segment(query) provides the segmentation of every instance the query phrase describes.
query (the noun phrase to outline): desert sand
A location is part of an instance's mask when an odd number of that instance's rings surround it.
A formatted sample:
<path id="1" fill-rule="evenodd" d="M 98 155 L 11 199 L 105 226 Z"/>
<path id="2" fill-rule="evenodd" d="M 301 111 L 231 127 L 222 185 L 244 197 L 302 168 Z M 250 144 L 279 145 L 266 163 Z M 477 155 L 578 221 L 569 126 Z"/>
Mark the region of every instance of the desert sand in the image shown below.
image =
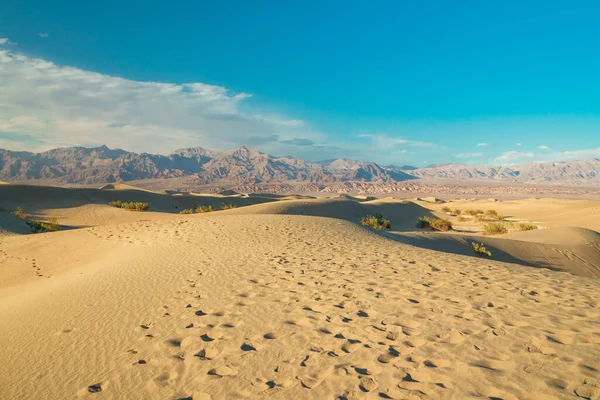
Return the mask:
<path id="1" fill-rule="evenodd" d="M 240 398 L 319 399 L 343 398 L 442 399 L 540 399 L 599 398 L 600 390 L 600 202 L 541 199 L 501 201 L 463 200 L 448 203 L 342 197 L 321 199 L 228 193 L 208 196 L 143 191 L 120 186 L 98 190 L 1 185 L 0 190 L 0 355 L 0 399 L 236 399 Z M 512 219 L 531 221 L 544 229 L 490 237 L 481 236 L 473 222 L 458 223 L 453 233 L 418 231 L 414 226 L 419 215 L 444 216 L 442 207 L 495 209 Z M 10 214 L 18 205 L 36 219 L 58 218 L 63 231 L 28 235 L 25 224 Z M 361 216 L 380 212 L 392 221 L 392 230 L 381 232 L 359 226 Z M 178 215 L 178 211 L 198 204 L 220 206 L 223 202 L 235 204 L 238 208 L 202 214 Z M 135 212 L 109 207 L 108 201 L 149 201 L 150 212 Z M 477 257 L 469 247 L 474 239 L 492 250 L 492 258 Z"/>

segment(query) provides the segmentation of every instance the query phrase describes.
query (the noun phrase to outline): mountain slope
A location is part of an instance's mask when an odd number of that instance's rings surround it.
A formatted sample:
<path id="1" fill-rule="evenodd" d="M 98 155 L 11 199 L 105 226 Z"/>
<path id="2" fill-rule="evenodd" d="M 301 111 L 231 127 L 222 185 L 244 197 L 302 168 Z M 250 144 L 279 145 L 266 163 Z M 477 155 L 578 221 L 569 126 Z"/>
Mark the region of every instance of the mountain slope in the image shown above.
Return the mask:
<path id="1" fill-rule="evenodd" d="M 508 166 L 475 166 L 459 164 L 439 164 L 423 168 L 382 166 L 373 162 L 343 159 L 328 160 L 315 163 L 288 156 L 275 157 L 244 146 L 224 152 L 210 150 L 199 147 L 179 149 L 168 155 L 141 154 L 102 146 L 93 148 L 76 147 L 55 149 L 40 153 L 18 152 L 0 149 L 0 180 L 13 181 L 45 180 L 68 184 L 97 184 L 154 179 L 184 179 L 183 183 L 191 185 L 208 185 L 303 184 L 328 185 L 349 182 L 358 182 L 376 184 L 388 184 L 415 179 L 460 180 L 489 180 L 520 183 L 534 182 L 583 183 L 600 183 L 600 159 L 594 158 L 577 161 L 538 163 Z"/>

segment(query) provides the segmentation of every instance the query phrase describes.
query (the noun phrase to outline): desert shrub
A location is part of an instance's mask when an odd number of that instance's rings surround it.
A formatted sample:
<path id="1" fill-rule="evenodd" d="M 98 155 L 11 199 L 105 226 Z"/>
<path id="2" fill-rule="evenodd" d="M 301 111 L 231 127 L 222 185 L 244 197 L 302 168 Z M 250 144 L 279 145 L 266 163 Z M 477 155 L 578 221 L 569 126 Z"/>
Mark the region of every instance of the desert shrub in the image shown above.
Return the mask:
<path id="1" fill-rule="evenodd" d="M 39 221 L 31 220 L 27 220 L 29 221 L 26 221 L 27 226 L 28 226 L 32 233 L 37 233 L 43 230 L 42 223 Z"/>
<path id="2" fill-rule="evenodd" d="M 377 213 L 374 215 L 367 215 L 361 219 L 361 225 L 369 227 L 375 229 L 391 229 L 391 222 L 384 218 L 382 214 Z"/>
<path id="3" fill-rule="evenodd" d="M 458 215 L 457 220 L 458 222 L 462 222 L 466 221 L 466 220 L 462 215 Z"/>
<path id="4" fill-rule="evenodd" d="M 498 222 L 489 222 L 491 223 L 486 223 L 483 228 L 483 233 L 486 235 L 494 235 L 503 234 L 507 233 L 507 229 L 504 223 Z"/>
<path id="5" fill-rule="evenodd" d="M 473 216 L 477 216 L 477 214 L 478 214 L 476 210 L 472 209 L 468 209 L 464 211 L 465 214 Z"/>
<path id="6" fill-rule="evenodd" d="M 525 231 L 536 230 L 539 228 L 535 225 L 527 222 L 523 222 L 518 224 L 517 229 L 519 231 Z"/>
<path id="7" fill-rule="evenodd" d="M 479 209 L 475 210 L 475 211 L 477 215 L 482 215 L 486 213 L 482 210 L 480 209 Z"/>
<path id="8" fill-rule="evenodd" d="M 194 212 L 194 210 L 192 209 L 185 209 L 181 211 L 180 210 L 179 214 L 193 214 Z"/>
<path id="9" fill-rule="evenodd" d="M 12 212 L 12 215 L 17 218 L 22 220 L 26 220 L 28 217 L 29 216 L 25 213 L 23 208 L 21 207 L 17 207 L 15 211 Z"/>
<path id="10" fill-rule="evenodd" d="M 450 213 L 453 211 L 450 208 L 450 207 L 445 206 L 441 208 L 441 211 L 446 213 Z"/>
<path id="11" fill-rule="evenodd" d="M 203 213 L 215 211 L 213 207 L 211 206 L 200 206 L 195 209 L 196 214 L 197 213 Z"/>
<path id="12" fill-rule="evenodd" d="M 109 205 L 115 207 L 124 209 L 132 211 L 148 211 L 149 207 L 149 204 L 145 202 L 123 202 L 119 200 L 115 201 L 113 201 L 109 202 Z"/>
<path id="13" fill-rule="evenodd" d="M 36 233 L 44 231 L 49 232 L 53 232 L 60 231 L 61 229 L 56 218 L 50 218 L 48 222 L 43 222 L 34 220 L 30 220 L 26 221 L 26 223 L 32 233 Z"/>
<path id="14" fill-rule="evenodd" d="M 419 218 L 416 225 L 417 228 L 429 228 L 433 230 L 444 231 L 448 231 L 452 229 L 452 224 L 449 220 L 445 219 L 433 218 L 424 216 Z"/>
<path id="15" fill-rule="evenodd" d="M 236 208 L 236 205 L 232 204 L 234 203 L 225 204 L 227 203 L 222 203 L 222 207 L 221 209 L 223 210 Z"/>
<path id="16" fill-rule="evenodd" d="M 482 244 L 480 243 L 472 242 L 472 247 L 475 253 L 479 255 L 480 256 L 486 256 L 491 257 L 492 253 Z"/>
<path id="17" fill-rule="evenodd" d="M 462 211 L 459 209 L 455 209 L 451 212 L 454 214 L 458 216 L 462 214 Z"/>
<path id="18" fill-rule="evenodd" d="M 485 211 L 485 216 L 487 216 L 489 218 L 498 219 L 499 216 L 496 210 L 492 209 L 489 209 Z"/>
<path id="19" fill-rule="evenodd" d="M 60 231 L 61 229 L 60 225 L 58 224 L 58 220 L 55 218 L 50 218 L 48 222 L 42 222 L 41 224 L 43 229 L 48 232 L 53 232 Z"/>
<path id="20" fill-rule="evenodd" d="M 475 217 L 478 222 L 485 222 L 485 216 L 481 214 L 479 214 Z"/>

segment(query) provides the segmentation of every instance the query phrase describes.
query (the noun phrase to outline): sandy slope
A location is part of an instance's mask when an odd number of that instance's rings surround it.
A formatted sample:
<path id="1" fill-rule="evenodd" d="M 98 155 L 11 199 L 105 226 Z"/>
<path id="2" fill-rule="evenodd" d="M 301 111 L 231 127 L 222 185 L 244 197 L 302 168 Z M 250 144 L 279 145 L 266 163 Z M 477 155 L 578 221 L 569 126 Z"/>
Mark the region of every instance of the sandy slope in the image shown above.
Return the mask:
<path id="1" fill-rule="evenodd" d="M 0 398 L 15 399 L 103 399 L 342 398 L 440 398 L 556 399 L 600 396 L 600 280 L 555 271 L 423 249 L 386 238 L 350 222 L 368 212 L 382 211 L 402 229 L 427 210 L 420 205 L 389 200 L 366 201 L 294 199 L 201 215 L 133 213 L 99 204 L 38 210 L 45 215 L 59 211 L 74 223 L 83 219 L 98 226 L 46 234 L 0 236 Z M 568 229 L 564 234 L 570 241 L 557 240 L 550 230 L 511 235 L 505 242 L 573 246 L 595 238 L 595 232 Z M 92 394 L 87 387 L 98 383 L 103 391 Z"/>

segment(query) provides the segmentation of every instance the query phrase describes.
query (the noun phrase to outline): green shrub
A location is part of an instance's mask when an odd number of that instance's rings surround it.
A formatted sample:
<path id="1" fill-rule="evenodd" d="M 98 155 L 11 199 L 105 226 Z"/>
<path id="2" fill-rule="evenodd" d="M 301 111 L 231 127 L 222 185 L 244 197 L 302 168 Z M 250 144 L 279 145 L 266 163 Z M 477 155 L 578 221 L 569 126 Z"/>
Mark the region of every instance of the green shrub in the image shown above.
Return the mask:
<path id="1" fill-rule="evenodd" d="M 193 214 L 194 212 L 194 210 L 192 209 L 185 209 L 181 211 L 180 210 L 179 214 Z"/>
<path id="2" fill-rule="evenodd" d="M 48 222 L 42 222 L 41 224 L 43 229 L 48 232 L 54 232 L 62 230 L 56 218 L 50 218 Z"/>
<path id="3" fill-rule="evenodd" d="M 148 211 L 149 207 L 149 204 L 145 202 L 123 202 L 119 200 L 115 201 L 113 201 L 109 202 L 109 205 L 115 207 L 124 209 L 132 211 Z"/>
<path id="4" fill-rule="evenodd" d="M 17 207 L 15 211 L 12 212 L 12 215 L 17 218 L 22 220 L 26 220 L 28 217 L 29 216 L 25 213 L 23 208 L 21 207 Z"/>
<path id="5" fill-rule="evenodd" d="M 417 222 L 416 227 L 421 229 L 428 228 L 439 231 L 448 231 L 452 229 L 452 224 L 449 220 L 445 219 L 433 218 L 424 216 L 419 218 Z"/>
<path id="6" fill-rule="evenodd" d="M 234 203 L 225 204 L 227 203 L 222 203 L 222 207 L 221 209 L 223 210 L 236 208 L 236 205 L 232 204 Z"/>
<path id="7" fill-rule="evenodd" d="M 211 212 L 215 211 L 213 207 L 211 206 L 200 206 L 195 209 L 196 214 L 197 213 L 204 213 Z"/>
<path id="8" fill-rule="evenodd" d="M 458 216 L 462 214 L 462 211 L 459 209 L 454 209 L 452 212 L 456 215 Z"/>
<path id="9" fill-rule="evenodd" d="M 49 232 L 53 232 L 60 231 L 61 229 L 56 218 L 50 218 L 48 222 L 43 222 L 34 220 L 30 220 L 26 221 L 27 226 L 28 226 L 32 233 L 37 233 L 43 231 Z"/>
<path id="10" fill-rule="evenodd" d="M 475 253 L 479 255 L 480 256 L 486 256 L 491 257 L 492 253 L 488 250 L 486 248 L 483 244 L 474 242 L 472 242 L 472 247 Z"/>
<path id="11" fill-rule="evenodd" d="M 490 210 L 486 210 L 485 215 L 486 216 L 490 218 L 497 219 L 498 219 L 499 216 L 496 210 L 492 209 L 488 209 Z"/>
<path id="12" fill-rule="evenodd" d="M 28 226 L 32 233 L 37 233 L 43 230 L 42 223 L 39 221 L 31 220 L 27 220 L 29 221 L 26 221 L 27 226 Z"/>
<path id="13" fill-rule="evenodd" d="M 367 215 L 361 219 L 361 225 L 369 227 L 375 229 L 391 229 L 391 222 L 384 218 L 382 214 L 377 213 L 374 215 Z"/>
<path id="14" fill-rule="evenodd" d="M 503 234 L 507 233 L 507 229 L 504 223 L 498 222 L 489 222 L 491 223 L 486 223 L 483 228 L 483 231 L 484 235 L 494 235 Z"/>
<path id="15" fill-rule="evenodd" d="M 519 231 L 524 231 L 537 230 L 538 228 L 539 227 L 535 225 L 527 222 L 521 222 L 523 223 L 519 223 L 517 229 Z"/>
<path id="16" fill-rule="evenodd" d="M 450 207 L 445 206 L 441 208 L 441 211 L 446 213 L 450 213 L 453 211 L 450 208 Z"/>

